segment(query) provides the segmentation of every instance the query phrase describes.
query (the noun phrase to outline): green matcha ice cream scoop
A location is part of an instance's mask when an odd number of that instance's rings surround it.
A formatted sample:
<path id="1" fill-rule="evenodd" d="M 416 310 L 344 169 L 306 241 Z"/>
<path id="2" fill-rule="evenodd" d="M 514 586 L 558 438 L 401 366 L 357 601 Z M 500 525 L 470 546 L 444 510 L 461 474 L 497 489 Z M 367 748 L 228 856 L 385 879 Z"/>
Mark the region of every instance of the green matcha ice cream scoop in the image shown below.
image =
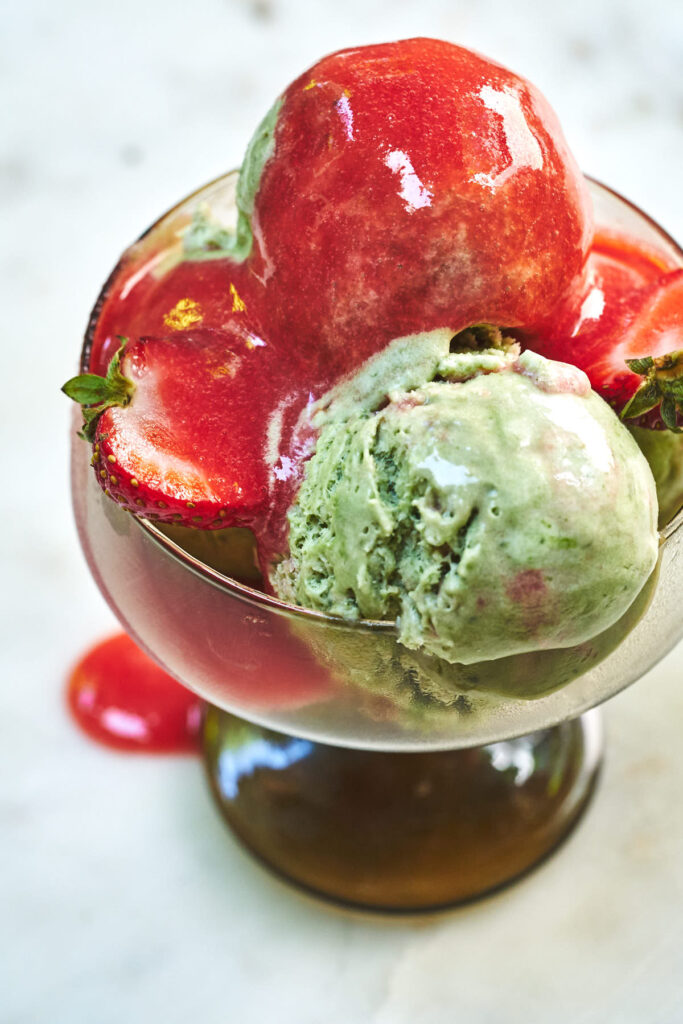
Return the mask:
<path id="1" fill-rule="evenodd" d="M 651 470 L 630 434 L 577 368 L 514 349 L 449 352 L 450 331 L 439 331 L 396 341 L 323 399 L 315 421 L 320 434 L 295 503 L 290 512 L 290 553 L 272 572 L 273 587 L 285 600 L 349 619 L 396 619 L 400 643 L 453 663 L 470 664 L 533 650 L 572 647 L 610 627 L 629 608 L 655 566 L 657 555 L 657 502 Z"/>

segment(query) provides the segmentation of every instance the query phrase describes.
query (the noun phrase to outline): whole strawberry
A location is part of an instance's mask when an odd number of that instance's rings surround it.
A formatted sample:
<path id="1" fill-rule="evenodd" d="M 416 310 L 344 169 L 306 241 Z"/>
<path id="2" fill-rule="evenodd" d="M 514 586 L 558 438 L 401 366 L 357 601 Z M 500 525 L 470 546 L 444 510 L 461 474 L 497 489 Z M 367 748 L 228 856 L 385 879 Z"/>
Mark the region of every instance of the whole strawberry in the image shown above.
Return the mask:
<path id="1" fill-rule="evenodd" d="M 450 325 L 456 331 L 473 323 L 488 322 L 504 326 L 529 325 L 543 320 L 580 279 L 591 237 L 591 213 L 583 178 L 570 154 L 552 110 L 534 86 L 484 57 L 443 41 L 412 39 L 342 51 L 323 59 L 291 84 L 256 133 L 242 168 L 238 198 L 241 213 L 236 254 L 245 258 L 253 275 L 267 283 L 269 318 L 274 331 L 287 334 L 310 359 L 332 360 L 340 372 L 353 367 L 393 337 Z"/>

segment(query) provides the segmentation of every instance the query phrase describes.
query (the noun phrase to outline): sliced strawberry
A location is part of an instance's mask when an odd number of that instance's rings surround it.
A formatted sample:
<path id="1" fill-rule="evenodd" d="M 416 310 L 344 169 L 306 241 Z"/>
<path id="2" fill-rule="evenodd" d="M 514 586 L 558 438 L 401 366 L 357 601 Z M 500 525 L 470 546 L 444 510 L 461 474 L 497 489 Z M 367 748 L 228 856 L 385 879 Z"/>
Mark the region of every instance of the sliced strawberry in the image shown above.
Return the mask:
<path id="1" fill-rule="evenodd" d="M 669 253 L 645 241 L 641 238 L 625 233 L 621 230 L 597 224 L 591 247 L 591 253 L 603 270 L 610 266 L 621 274 L 630 277 L 633 287 L 641 286 L 650 283 L 668 272 L 678 270 L 678 264 Z"/>
<path id="2" fill-rule="evenodd" d="M 624 339 L 623 352 L 631 375 L 628 381 L 629 389 L 636 388 L 622 410 L 621 414 L 624 419 L 639 419 L 658 407 L 663 423 L 669 430 L 680 431 L 679 420 L 683 411 L 683 270 L 664 276 L 658 283 L 647 290 Z"/>
<path id="3" fill-rule="evenodd" d="M 659 426 L 659 415 L 664 426 L 677 431 L 683 408 L 683 269 L 663 274 L 647 285 L 633 288 L 631 276 L 617 274 L 613 267 L 610 272 L 594 278 L 591 293 L 584 301 L 582 315 L 567 318 L 543 334 L 527 339 L 528 345 L 547 357 L 573 363 L 585 371 L 593 387 L 625 419 L 641 421 L 644 425 Z"/>
<path id="4" fill-rule="evenodd" d="M 251 525 L 267 512 L 273 459 L 269 463 L 268 430 L 272 412 L 284 401 L 297 410 L 306 399 L 295 373 L 262 339 L 256 345 L 250 335 L 233 324 L 221 330 L 202 328 L 126 343 L 112 361 L 106 378 L 84 373 L 63 387 L 68 396 L 86 405 L 84 435 L 94 442 L 93 462 L 101 487 L 123 506 L 147 518 L 210 529 L 234 525 Z"/>

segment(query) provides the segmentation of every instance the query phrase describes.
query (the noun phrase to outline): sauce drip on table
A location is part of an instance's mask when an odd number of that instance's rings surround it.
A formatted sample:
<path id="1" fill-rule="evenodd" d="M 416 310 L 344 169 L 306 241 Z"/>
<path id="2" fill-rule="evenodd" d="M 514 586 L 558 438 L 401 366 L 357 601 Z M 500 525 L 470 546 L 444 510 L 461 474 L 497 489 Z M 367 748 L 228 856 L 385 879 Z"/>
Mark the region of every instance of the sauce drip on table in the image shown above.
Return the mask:
<path id="1" fill-rule="evenodd" d="M 73 670 L 68 680 L 67 701 L 74 719 L 91 738 L 107 746 L 121 750 L 149 753 L 193 753 L 198 751 L 198 736 L 201 719 L 201 701 L 142 652 L 124 632 L 97 644 L 86 653 Z"/>

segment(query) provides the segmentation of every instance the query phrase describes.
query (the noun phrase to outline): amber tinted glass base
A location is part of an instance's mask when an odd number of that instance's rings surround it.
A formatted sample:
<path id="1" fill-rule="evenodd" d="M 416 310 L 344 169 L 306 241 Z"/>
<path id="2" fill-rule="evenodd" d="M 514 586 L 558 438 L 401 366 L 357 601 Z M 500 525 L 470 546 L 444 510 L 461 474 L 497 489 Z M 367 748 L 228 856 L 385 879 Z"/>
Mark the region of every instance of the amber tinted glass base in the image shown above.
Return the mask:
<path id="1" fill-rule="evenodd" d="M 449 906 L 480 896 L 515 879 L 542 860 L 569 832 L 589 799 L 599 767 L 602 747 L 598 711 L 525 737 L 467 750 L 419 753 L 388 753 L 338 748 L 264 730 L 213 707 L 206 712 L 203 737 L 205 762 L 214 797 L 232 830 L 253 853 L 281 875 L 315 893 L 343 903 L 385 911 L 424 911 Z"/>

